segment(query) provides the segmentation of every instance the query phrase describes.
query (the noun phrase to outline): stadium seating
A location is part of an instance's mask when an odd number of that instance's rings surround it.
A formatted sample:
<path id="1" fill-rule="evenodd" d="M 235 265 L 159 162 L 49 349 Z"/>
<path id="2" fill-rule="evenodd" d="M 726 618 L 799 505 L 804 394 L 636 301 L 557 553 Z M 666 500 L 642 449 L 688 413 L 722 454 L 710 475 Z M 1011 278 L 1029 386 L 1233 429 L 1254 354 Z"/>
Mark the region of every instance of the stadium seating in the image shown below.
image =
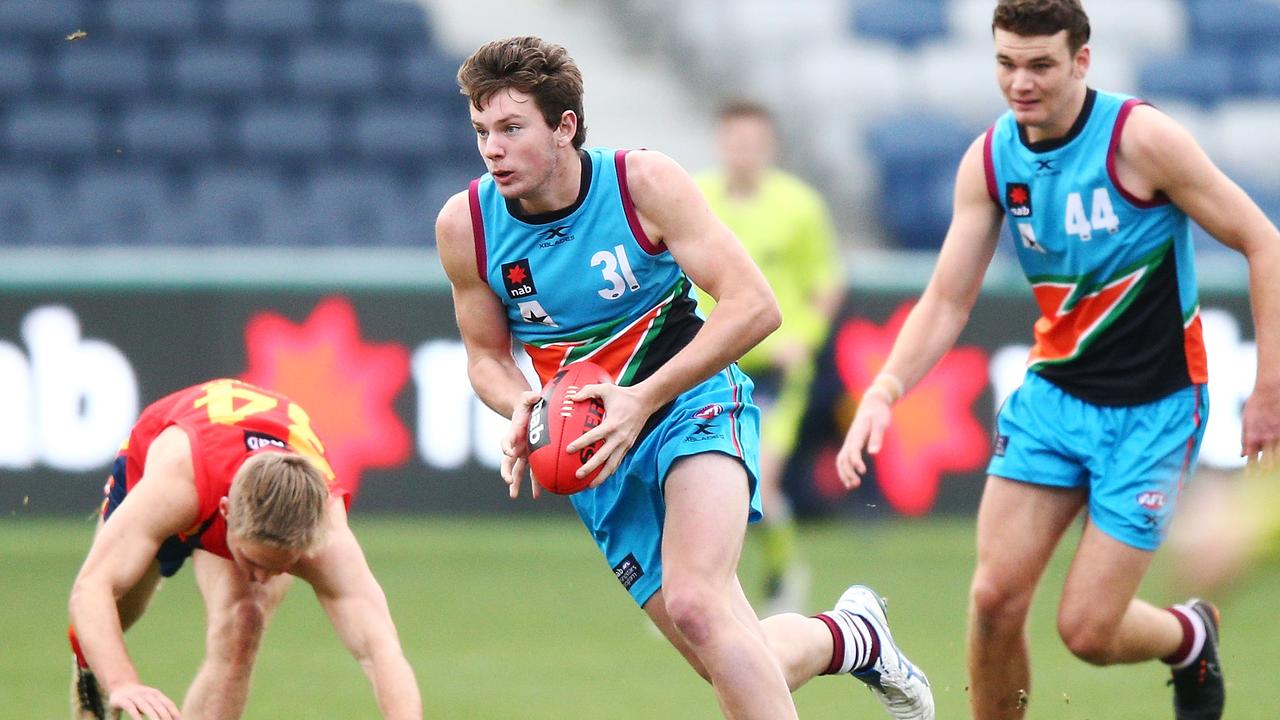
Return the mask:
<path id="1" fill-rule="evenodd" d="M 77 101 L 14 103 L 10 108 L 5 143 L 10 154 L 20 159 L 33 160 L 59 159 L 77 161 L 100 152 L 98 115 L 90 105 Z"/>
<path id="2" fill-rule="evenodd" d="M 460 60 L 436 46 L 430 19 L 416 0 L 3 0 L 0 4 L 0 191 L 0 242 L 8 244 L 118 245 L 307 243 L 389 245 L 428 241 L 437 206 L 421 210 L 422 188 L 459 184 L 478 164 L 454 76 Z"/>
<path id="3" fill-rule="evenodd" d="M 183 161 L 213 156 L 219 148 L 219 135 L 217 121 L 212 111 L 204 109 L 194 102 L 175 105 L 161 105 L 145 104 L 126 110 L 121 121 L 122 149 L 134 159 L 176 160 Z"/>
<path id="4" fill-rule="evenodd" d="M 196 0 L 111 0 L 105 4 L 105 23 L 113 35 L 122 39 L 149 39 L 162 37 L 189 38 L 200 32 L 202 25 L 201 4 Z"/>

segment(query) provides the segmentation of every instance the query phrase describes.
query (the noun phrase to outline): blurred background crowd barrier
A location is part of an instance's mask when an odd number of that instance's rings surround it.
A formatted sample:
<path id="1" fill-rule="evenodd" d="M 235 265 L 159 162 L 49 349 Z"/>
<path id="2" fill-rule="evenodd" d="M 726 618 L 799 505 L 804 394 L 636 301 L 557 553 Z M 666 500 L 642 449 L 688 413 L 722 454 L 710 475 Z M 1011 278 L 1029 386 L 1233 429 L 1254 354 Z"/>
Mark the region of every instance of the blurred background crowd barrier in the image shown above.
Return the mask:
<path id="1" fill-rule="evenodd" d="M 483 170 L 453 77 L 462 58 L 483 41 L 511 34 L 535 33 L 564 44 L 584 68 L 589 143 L 665 150 L 694 172 L 711 164 L 714 109 L 725 97 L 754 96 L 774 109 L 783 129 L 785 166 L 819 186 L 832 206 L 848 268 L 849 294 L 826 348 L 799 450 L 785 481 L 802 512 L 907 513 L 973 510 L 988 449 L 990 423 L 999 400 L 1018 379 L 1035 310 L 1007 250 L 998 254 L 986 295 L 958 348 L 906 403 L 871 487 L 847 497 L 836 488 L 829 461 L 857 396 L 887 352 L 902 311 L 922 288 L 949 217 L 954 168 L 965 146 L 1004 109 L 994 79 L 990 43 L 991 0 L 528 0 L 502 8 L 457 0 L 0 0 L 0 399 L 0 510 L 61 513 L 88 509 L 113 454 L 143 403 L 207 376 L 236 375 L 292 393 L 310 410 L 343 467 L 365 477 L 359 503 L 371 509 L 500 512 L 511 508 L 496 472 L 498 419 L 470 396 L 447 288 L 433 251 L 433 218 L 444 200 Z M 1182 0 L 1092 0 L 1094 84 L 1147 97 L 1186 124 L 1219 164 L 1249 190 L 1274 220 L 1280 215 L 1280 3 L 1269 0 Z M 1238 437 L 1239 405 L 1252 383 L 1252 346 L 1244 264 L 1201 236 L 1201 270 L 1215 394 L 1206 457 L 1229 456 Z"/>

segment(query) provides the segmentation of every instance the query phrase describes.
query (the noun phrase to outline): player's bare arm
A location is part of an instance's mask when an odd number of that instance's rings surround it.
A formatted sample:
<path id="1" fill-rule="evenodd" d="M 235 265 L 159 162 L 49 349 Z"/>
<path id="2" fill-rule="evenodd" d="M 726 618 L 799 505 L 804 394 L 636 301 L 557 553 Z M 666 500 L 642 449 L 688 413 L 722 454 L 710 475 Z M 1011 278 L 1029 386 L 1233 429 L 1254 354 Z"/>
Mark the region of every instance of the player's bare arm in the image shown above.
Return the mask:
<path id="1" fill-rule="evenodd" d="M 1162 193 L 1220 242 L 1246 255 L 1250 269 L 1250 290 L 1258 352 L 1256 388 L 1245 406 L 1242 454 L 1253 459 L 1263 452 L 1267 462 L 1273 465 L 1280 450 L 1280 233 L 1248 195 L 1216 167 L 1188 132 L 1169 117 L 1149 106 L 1135 107 L 1122 133 L 1116 171 L 1127 190 L 1145 198 Z"/>
<path id="2" fill-rule="evenodd" d="M 873 455 L 878 453 L 890 418 L 890 405 L 922 378 L 952 346 L 965 324 L 980 291 L 983 277 L 994 253 L 1001 223 L 1001 212 L 988 193 L 983 153 L 984 137 L 980 136 L 970 145 L 958 168 L 952 221 L 945 238 L 931 279 L 918 303 L 911 310 L 882 370 L 884 381 L 879 380 L 864 394 L 837 459 L 837 469 L 844 484 L 850 488 L 857 487 L 866 471 L 863 449 Z"/>
<path id="3" fill-rule="evenodd" d="M 361 666 L 373 687 L 382 716 L 394 720 L 419 720 L 422 716 L 421 698 L 416 678 L 403 653 L 384 593 L 376 580 L 356 539 L 350 529 L 341 499 L 330 500 L 322 548 L 303 558 L 293 570 L 294 574 L 309 582 L 340 638 Z"/>
<path id="4" fill-rule="evenodd" d="M 587 386 L 578 396 L 599 398 L 606 404 L 606 419 L 600 426 L 567 446 L 571 453 L 604 437 L 606 443 L 578 473 L 583 478 L 596 467 L 604 468 L 594 484 L 600 484 L 616 468 L 651 413 L 686 390 L 728 366 L 780 325 L 781 319 L 774 295 L 762 274 L 729 229 L 715 217 L 692 179 L 679 165 L 665 155 L 651 151 L 633 151 L 626 155 L 628 186 L 646 234 L 656 244 L 665 245 L 685 273 L 716 300 L 716 306 L 692 341 L 647 379 L 629 388 L 610 386 Z"/>
<path id="5" fill-rule="evenodd" d="M 528 451 L 526 437 L 529 409 L 537 398 L 515 362 L 507 319 L 501 303 L 478 272 L 467 192 L 453 195 L 440 212 L 436 226 L 437 245 L 442 264 L 450 281 L 458 326 L 468 359 L 468 374 L 474 390 L 486 405 L 513 421 L 503 441 L 502 477 L 508 484 L 510 497 L 516 498 L 525 473 Z M 540 492 L 534 482 L 532 492 L 536 498 Z"/>
<path id="6" fill-rule="evenodd" d="M 141 580 L 165 538 L 189 528 L 196 520 L 198 509 L 189 439 L 176 425 L 159 434 L 148 451 L 145 474 L 108 521 L 101 526 L 73 586 L 69 606 L 71 621 L 85 657 L 109 695 L 109 703 L 139 719 L 144 714 L 163 719 L 180 717 L 175 704 L 158 690 L 143 685 L 125 647 L 124 638 L 116 602 Z"/>

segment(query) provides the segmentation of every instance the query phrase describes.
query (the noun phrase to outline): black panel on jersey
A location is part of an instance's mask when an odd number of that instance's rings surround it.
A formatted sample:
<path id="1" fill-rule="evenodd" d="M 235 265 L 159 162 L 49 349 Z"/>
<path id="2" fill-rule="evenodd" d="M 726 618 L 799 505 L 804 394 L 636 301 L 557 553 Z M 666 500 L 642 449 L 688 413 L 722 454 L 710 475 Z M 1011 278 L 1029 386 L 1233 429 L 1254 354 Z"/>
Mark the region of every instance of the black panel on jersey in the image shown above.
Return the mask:
<path id="1" fill-rule="evenodd" d="M 682 278 L 683 288 L 673 300 L 669 313 L 658 334 L 652 341 L 643 357 L 631 384 L 637 384 L 650 376 L 691 341 L 703 324 L 703 320 L 695 312 L 697 304 L 691 294 L 692 285 L 687 278 Z M 636 439 L 636 443 L 640 442 L 654 427 L 666 417 L 674 403 L 673 399 L 652 414 Z"/>
<path id="2" fill-rule="evenodd" d="M 1147 279 L 1130 305 L 1110 326 L 1101 331 L 1077 358 L 1067 363 L 1041 365 L 1034 371 L 1070 394 L 1092 403 L 1105 406 L 1127 406 L 1151 402 L 1191 384 L 1186 357 L 1185 340 L 1174 248 L 1171 243 L 1166 253 Z"/>

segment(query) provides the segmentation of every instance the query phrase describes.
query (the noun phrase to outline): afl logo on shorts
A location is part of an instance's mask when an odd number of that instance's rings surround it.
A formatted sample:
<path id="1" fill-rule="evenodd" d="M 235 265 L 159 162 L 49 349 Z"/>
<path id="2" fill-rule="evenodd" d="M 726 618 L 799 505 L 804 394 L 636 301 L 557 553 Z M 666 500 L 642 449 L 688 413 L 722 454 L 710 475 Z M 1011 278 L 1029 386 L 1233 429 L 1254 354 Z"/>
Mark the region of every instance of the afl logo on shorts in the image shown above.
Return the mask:
<path id="1" fill-rule="evenodd" d="M 699 419 L 711 419 L 716 417 L 723 412 L 723 407 L 719 404 L 709 404 L 695 412 L 692 417 Z"/>
<path id="2" fill-rule="evenodd" d="M 1165 504 L 1165 495 L 1157 491 L 1147 491 L 1140 493 L 1137 497 L 1137 501 L 1139 505 L 1149 510 L 1157 510 L 1163 508 Z"/>
<path id="3" fill-rule="evenodd" d="M 1025 183 L 1011 183 L 1006 184 L 1006 200 L 1007 212 L 1014 217 L 1024 218 L 1032 216 L 1032 206 L 1029 185 Z"/>

